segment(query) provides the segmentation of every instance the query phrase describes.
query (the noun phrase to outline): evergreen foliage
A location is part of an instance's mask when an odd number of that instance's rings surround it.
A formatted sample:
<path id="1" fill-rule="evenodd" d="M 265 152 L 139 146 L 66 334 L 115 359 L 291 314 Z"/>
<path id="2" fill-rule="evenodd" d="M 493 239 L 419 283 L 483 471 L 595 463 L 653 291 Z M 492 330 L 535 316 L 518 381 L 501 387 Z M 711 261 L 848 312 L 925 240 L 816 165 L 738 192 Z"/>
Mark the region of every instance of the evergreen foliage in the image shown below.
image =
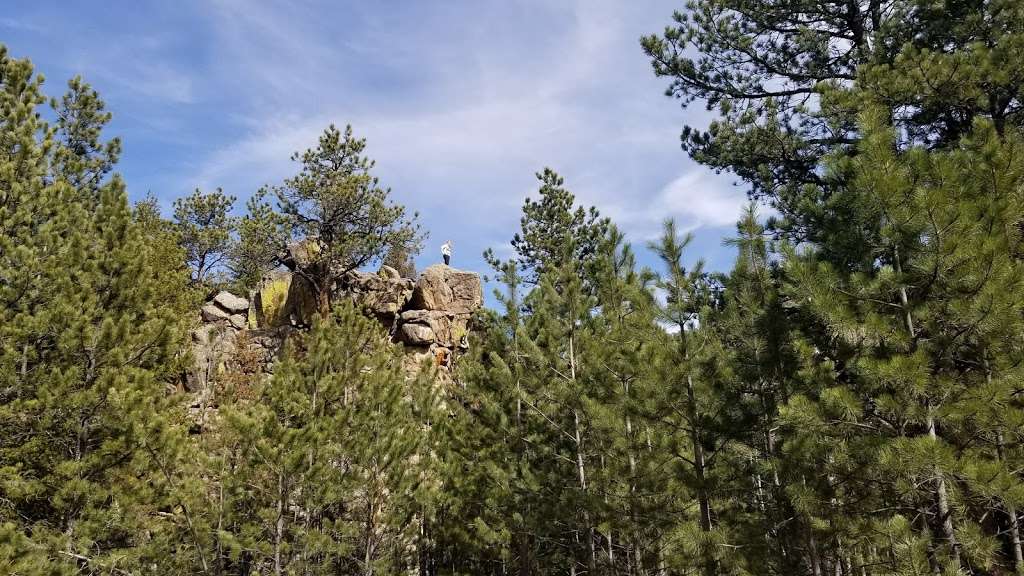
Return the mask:
<path id="1" fill-rule="evenodd" d="M 259 206 L 261 196 L 271 193 L 276 200 L 279 213 L 275 216 L 290 238 L 312 242 L 305 252 L 310 261 L 295 265 L 295 269 L 307 279 L 315 292 L 321 313 L 329 312 L 334 285 L 348 272 L 382 259 L 392 247 L 400 246 L 408 253 L 415 253 L 423 239 L 415 220 L 417 215 L 407 218 L 404 207 L 389 201 L 390 189 L 381 187 L 377 178 L 371 174 L 375 162 L 363 155 L 367 141 L 354 136 L 351 126 L 346 126 L 344 133 L 332 125 L 323 132 L 316 147 L 293 155 L 292 160 L 301 163 L 300 173 L 261 193 L 254 202 Z M 272 224 L 253 224 L 261 232 L 252 235 L 262 239 Z M 250 217 L 267 216 L 265 208 L 250 213 Z M 284 246 L 268 246 L 263 251 L 281 250 Z"/>
<path id="2" fill-rule="evenodd" d="M 5 527 L 5 562 L 27 573 L 103 573 L 146 564 L 163 556 L 158 535 L 164 526 L 156 512 L 168 504 L 157 464 L 165 453 L 173 453 L 181 439 L 180 415 L 166 392 L 177 371 L 183 331 L 178 300 L 157 298 L 167 286 L 185 286 L 179 268 L 159 268 L 127 204 L 123 183 L 118 176 L 104 178 L 91 145 L 76 146 L 78 136 L 95 143 L 105 120 L 102 103 L 87 86 L 75 80 L 64 103 L 74 102 L 80 124 L 66 119 L 55 129 L 42 122 L 36 108 L 42 104 L 41 81 L 27 61 L 12 59 L 0 48 L 0 103 L 3 149 L 0 153 L 0 448 L 0 519 Z M 78 135 L 64 140 L 56 135 L 65 130 Z"/>
<path id="3" fill-rule="evenodd" d="M 309 333 L 291 342 L 272 378 L 243 398 L 224 407 L 216 432 L 217 446 L 206 465 L 215 487 L 206 517 L 212 571 L 288 574 L 394 574 L 406 568 L 405 548 L 415 542 L 417 502 L 428 464 L 426 455 L 427 425 L 434 417 L 434 400 L 426 383 L 407 388 L 398 355 L 381 327 L 348 304 L 319 319 Z"/>
<path id="4" fill-rule="evenodd" d="M 190 195 L 174 201 L 174 220 L 181 244 L 186 253 L 186 261 L 192 269 L 192 282 L 201 285 L 212 280 L 211 275 L 215 273 L 228 256 L 237 225 L 235 218 L 229 215 L 235 200 L 234 196 L 225 195 L 221 189 L 205 194 L 197 189 Z"/>
<path id="5" fill-rule="evenodd" d="M 643 38 L 643 47 L 684 105 L 701 99 L 719 114 L 707 132 L 684 130 L 683 147 L 697 162 L 738 175 L 776 215 L 761 219 L 753 202 L 736 225 L 734 266 L 727 273 L 709 273 L 672 220 L 648 247 L 658 269 L 641 268 L 626 237 L 594 208 L 577 207 L 562 178 L 549 168 L 539 173 L 539 198 L 526 200 L 509 261 L 484 253 L 497 278 L 496 308 L 474 318 L 469 350 L 442 379 L 429 367 L 410 377 L 403 352 L 377 320 L 332 297 L 344 273 L 380 260 L 407 274 L 422 240 L 418 227 L 379 185 L 361 139 L 330 126 L 315 148 L 298 155 L 299 174 L 250 198 L 244 217 L 229 216 L 234 197 L 198 192 L 175 202 L 173 221 L 164 219 L 152 195 L 131 208 L 115 166 L 122 144 L 103 135 L 111 117 L 98 93 L 77 77 L 61 99 L 47 99 L 32 65 L 0 51 L 0 573 L 40 575 L 117 574 L 463 574 L 895 576 L 1024 574 L 1020 527 L 1024 498 L 1024 145 L 1020 87 L 1024 74 L 1024 6 L 1011 0 L 939 3 L 692 0 L 663 35 Z M 309 330 L 292 329 L 271 375 L 240 351 L 235 372 L 218 368 L 200 403 L 178 390 L 196 308 L 224 266 L 242 290 L 254 287 L 266 271 L 283 264 L 307 278 L 318 296 L 319 312 Z"/>

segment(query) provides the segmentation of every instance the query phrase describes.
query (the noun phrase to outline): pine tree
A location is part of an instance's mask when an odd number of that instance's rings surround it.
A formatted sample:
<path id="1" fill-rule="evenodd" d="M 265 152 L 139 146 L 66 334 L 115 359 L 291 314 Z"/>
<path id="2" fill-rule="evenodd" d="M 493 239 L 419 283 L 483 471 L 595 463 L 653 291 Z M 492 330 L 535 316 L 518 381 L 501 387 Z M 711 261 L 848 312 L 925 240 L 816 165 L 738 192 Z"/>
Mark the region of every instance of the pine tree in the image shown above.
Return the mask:
<path id="1" fill-rule="evenodd" d="M 1 511 L 3 523 L 13 523 L 22 543 L 54 570 L 97 572 L 140 565 L 167 553 L 146 536 L 162 529 L 154 513 L 166 503 L 155 455 L 176 450 L 182 431 L 167 400 L 167 388 L 177 373 L 176 353 L 184 335 L 174 304 L 157 299 L 168 286 L 185 286 L 177 271 L 156 268 L 127 204 L 123 182 L 116 176 L 106 179 L 79 178 L 95 165 L 72 158 L 86 149 L 66 149 L 35 111 L 43 102 L 41 81 L 27 61 L 13 60 L 0 48 L 0 97 L 3 101 L 0 137 L 0 322 L 0 483 L 5 503 Z M 93 101 L 92 108 L 102 110 L 102 102 Z"/>
<path id="2" fill-rule="evenodd" d="M 538 284 L 542 274 L 552 271 L 568 259 L 582 267 L 594 257 L 607 232 L 609 221 L 601 218 L 595 207 L 585 209 L 581 206 L 574 207 L 575 196 L 564 186 L 564 179 L 548 167 L 535 175 L 541 184 L 539 189 L 540 201 L 526 198 L 522 209 L 521 230 L 515 234 L 511 242 L 516 255 L 514 259 L 524 280 L 530 284 Z M 500 263 L 489 250 L 484 257 L 496 269 L 500 269 Z M 573 245 L 572 251 L 566 251 L 566 245 Z"/>
<path id="3" fill-rule="evenodd" d="M 192 280 L 195 285 L 202 285 L 216 280 L 210 276 L 216 273 L 231 251 L 232 238 L 237 226 L 235 217 L 228 216 L 236 197 L 224 194 L 219 187 L 216 191 L 204 194 L 198 188 L 189 196 L 174 200 L 174 220 L 182 247 L 186 254 L 186 261 L 192 269 Z"/>
<path id="4" fill-rule="evenodd" d="M 908 0 L 889 2 L 866 0 L 836 3 L 813 0 L 750 2 L 741 0 L 692 0 L 685 11 L 677 11 L 663 33 L 645 36 L 640 40 L 657 76 L 670 79 L 665 93 L 687 106 L 700 100 L 716 116 L 709 126 L 684 126 L 681 146 L 692 159 L 713 169 L 731 171 L 751 186 L 754 196 L 767 199 L 784 216 L 777 224 L 797 237 L 807 238 L 822 230 L 814 222 L 818 204 L 832 195 L 834 180 L 824 181 L 820 167 L 828 155 L 853 153 L 860 136 L 856 122 L 857 102 L 823 105 L 820 96 L 834 87 L 871 86 L 883 97 L 902 133 L 917 143 L 938 147 L 953 146 L 969 131 L 975 118 L 991 118 L 998 130 L 1023 123 L 1020 44 L 1024 27 L 1024 12 L 1017 1 L 920 3 Z"/>
<path id="5" fill-rule="evenodd" d="M 785 411 L 798 436 L 829 435 L 835 450 L 811 458 L 833 470 L 817 491 L 819 502 L 827 494 L 836 515 L 853 500 L 864 506 L 863 529 L 853 522 L 831 523 L 832 564 L 860 562 L 883 544 L 872 541 L 870 534 L 886 534 L 891 541 L 907 541 L 913 553 L 904 552 L 891 565 L 894 573 L 910 573 L 924 562 L 934 571 L 950 569 L 968 572 L 1014 566 L 995 551 L 1014 548 L 1012 539 L 999 542 L 981 520 L 995 510 L 1012 526 L 1005 510 L 1016 507 L 1016 497 L 997 487 L 1014 474 L 1005 464 L 1005 436 L 1000 440 L 1000 421 L 1018 421 L 1019 407 L 1009 391 L 996 384 L 998 369 L 991 363 L 991 346 L 1020 331 L 1019 297 L 1022 277 L 1017 257 L 1020 178 L 1018 137 L 1000 137 L 991 122 L 977 122 L 972 133 L 951 151 L 935 152 L 916 147 L 900 150 L 878 107 L 867 107 L 861 118 L 864 136 L 858 156 L 835 167 L 854 176 L 845 201 L 878 226 L 877 241 L 863 246 L 862 268 L 847 271 L 837 267 L 814 251 L 801 254 L 790 249 L 787 256 L 792 298 L 823 328 L 816 343 L 832 367 L 832 382 L 811 396 L 796 396 Z M 1012 345 L 998 356 L 1013 365 L 1017 353 Z M 979 424 L 977 410 L 990 414 L 989 424 Z M 870 509 L 887 511 L 876 516 Z"/>
<path id="6" fill-rule="evenodd" d="M 301 170 L 297 175 L 272 188 L 285 229 L 292 237 L 312 243 L 304 252 L 308 262 L 294 263 L 296 271 L 308 280 L 316 295 L 320 313 L 329 313 L 334 285 L 348 272 L 382 259 L 390 248 L 397 245 L 414 252 L 423 240 L 415 215 L 408 219 L 404 207 L 389 201 L 390 190 L 381 187 L 377 178 L 371 174 L 375 162 L 363 155 L 367 141 L 355 137 L 350 125 L 342 132 L 332 125 L 323 132 L 316 147 L 293 155 L 291 160 L 301 162 Z M 268 249 L 281 250 L 284 246 L 275 246 Z"/>
<path id="7" fill-rule="evenodd" d="M 266 190 L 262 190 L 247 201 L 247 213 L 237 221 L 238 239 L 231 247 L 228 256 L 228 266 L 240 292 L 245 292 L 256 287 L 264 274 L 278 265 L 278 257 L 289 236 L 285 221 L 265 199 Z"/>
<path id="8" fill-rule="evenodd" d="M 60 100 L 52 99 L 51 104 L 57 115 L 55 140 L 61 145 L 55 151 L 53 171 L 57 177 L 62 178 L 94 202 L 104 178 L 112 171 L 118 160 L 121 152 L 121 139 L 115 137 L 105 142 L 101 139 L 103 130 L 112 117 L 98 93 L 79 76 L 68 81 L 68 90 Z"/>
<path id="9" fill-rule="evenodd" d="M 718 394 L 720 379 L 712 368 L 715 349 L 704 324 L 710 317 L 718 299 L 716 282 L 703 270 L 703 262 L 699 261 L 689 270 L 683 262 L 684 252 L 693 235 L 679 236 L 673 220 L 667 220 L 659 243 L 649 246 L 659 256 L 665 268 L 656 285 L 664 293 L 664 304 L 659 306 L 658 318 L 664 325 L 657 362 L 661 386 L 651 391 L 658 396 L 650 403 L 648 417 L 659 424 L 655 443 L 663 458 L 676 472 L 675 486 L 696 501 L 696 518 L 684 513 L 677 518 L 665 552 L 673 556 L 673 562 L 695 563 L 703 575 L 731 571 L 722 561 L 727 557 L 717 552 L 725 532 L 716 523 L 717 512 L 714 507 L 720 488 L 720 481 L 714 465 L 720 451 L 725 448 L 727 438 L 721 432 L 721 422 L 728 398 Z"/>
<path id="10" fill-rule="evenodd" d="M 336 309 L 333 315 L 319 318 L 309 333 L 293 343 L 254 402 L 241 402 L 227 409 L 222 430 L 228 450 L 221 455 L 218 481 L 223 496 L 218 544 L 228 553 L 220 561 L 240 572 L 251 570 L 273 573 L 396 573 L 406 568 L 406 548 L 415 540 L 412 532 L 417 486 L 424 481 L 424 427 L 433 417 L 433 392 L 423 380 L 411 391 L 406 385 L 398 355 L 379 326 L 349 306 Z"/>

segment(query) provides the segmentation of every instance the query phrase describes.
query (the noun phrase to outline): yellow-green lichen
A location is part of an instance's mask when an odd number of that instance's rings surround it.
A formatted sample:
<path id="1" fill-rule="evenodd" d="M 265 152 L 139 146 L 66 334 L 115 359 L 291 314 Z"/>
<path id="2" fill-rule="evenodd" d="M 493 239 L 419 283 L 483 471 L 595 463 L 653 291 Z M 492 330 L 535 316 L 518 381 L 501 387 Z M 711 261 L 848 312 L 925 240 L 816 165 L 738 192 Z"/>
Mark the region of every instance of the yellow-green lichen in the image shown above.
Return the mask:
<path id="1" fill-rule="evenodd" d="M 292 278 L 291 274 L 282 274 L 264 280 L 257 292 L 256 315 L 256 322 L 261 327 L 268 328 L 280 326 L 288 323 L 288 316 L 289 312 L 287 304 Z"/>

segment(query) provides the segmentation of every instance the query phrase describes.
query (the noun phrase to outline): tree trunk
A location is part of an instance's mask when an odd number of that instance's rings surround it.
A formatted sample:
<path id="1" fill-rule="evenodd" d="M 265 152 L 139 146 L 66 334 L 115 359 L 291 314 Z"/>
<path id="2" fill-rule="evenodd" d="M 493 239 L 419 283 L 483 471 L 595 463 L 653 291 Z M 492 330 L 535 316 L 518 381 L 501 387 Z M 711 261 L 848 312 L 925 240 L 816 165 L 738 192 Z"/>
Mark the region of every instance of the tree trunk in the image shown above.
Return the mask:
<path id="1" fill-rule="evenodd" d="M 810 561 L 813 576 L 822 576 L 822 572 L 821 561 L 816 539 L 813 533 L 813 529 L 809 529 L 809 536 L 808 540 Z"/>
<path id="2" fill-rule="evenodd" d="M 694 472 L 698 482 L 697 494 L 700 513 L 699 522 L 702 532 L 709 532 L 712 526 L 710 501 L 706 486 L 705 457 L 698 422 L 697 424 L 698 412 L 696 406 L 695 394 L 691 376 L 686 376 L 688 409 L 690 416 L 691 441 L 693 445 L 693 456 Z"/>
<path id="3" fill-rule="evenodd" d="M 948 499 L 944 476 L 941 470 L 936 466 L 934 472 L 936 476 L 935 488 L 938 508 L 943 535 L 950 545 L 955 567 L 959 570 L 962 566 L 960 560 L 960 545 L 956 537 Z M 905 324 L 912 343 L 912 349 L 916 348 L 914 323 L 909 303 L 908 293 L 900 278 L 899 296 Z M 926 403 L 927 417 L 927 426 L 929 438 L 938 443 L 932 404 L 929 399 Z M 902 278 L 902 267 L 898 249 L 894 249 L 894 263 L 897 274 Z"/>
<path id="4" fill-rule="evenodd" d="M 278 492 L 274 541 L 274 572 L 276 576 L 281 576 L 283 573 L 281 551 L 283 540 L 285 500 L 285 491 L 283 473 L 278 472 Z"/>
<path id="5" fill-rule="evenodd" d="M 938 508 L 943 535 L 949 544 L 955 567 L 959 570 L 962 566 L 960 559 L 960 545 L 956 537 L 954 526 L 949 505 L 944 475 L 936 465 L 934 472 L 936 476 L 936 493 Z M 936 428 L 931 406 L 929 404 L 927 422 L 928 434 L 932 441 L 937 442 Z"/>
<path id="6" fill-rule="evenodd" d="M 1022 553 L 1022 548 L 1019 523 L 1016 507 L 1011 502 L 1004 502 L 1004 506 L 1008 517 L 1010 542 L 1014 557 L 1014 563 L 1015 573 L 1020 574 L 1024 574 L 1024 553 Z M 1003 454 L 1004 440 L 1002 431 L 997 432 L 997 454 L 1000 461 L 1004 459 Z"/>

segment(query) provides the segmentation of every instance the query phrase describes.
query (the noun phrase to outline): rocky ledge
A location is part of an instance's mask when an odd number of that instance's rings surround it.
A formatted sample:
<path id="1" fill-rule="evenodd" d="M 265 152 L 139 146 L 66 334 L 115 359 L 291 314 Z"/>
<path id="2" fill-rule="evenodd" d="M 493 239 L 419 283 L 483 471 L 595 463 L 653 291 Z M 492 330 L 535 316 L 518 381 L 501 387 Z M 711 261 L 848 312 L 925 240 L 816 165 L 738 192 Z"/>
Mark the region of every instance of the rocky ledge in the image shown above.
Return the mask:
<path id="1" fill-rule="evenodd" d="M 427 267 L 417 279 L 403 278 L 395 269 L 384 266 L 376 273 L 355 271 L 346 275 L 335 289 L 334 300 L 348 299 L 382 324 L 395 342 L 404 346 L 404 368 L 411 377 L 429 357 L 437 365 L 439 378 L 446 378 L 454 359 L 469 347 L 468 336 L 472 317 L 483 305 L 480 275 L 439 264 Z M 192 331 L 192 365 L 185 378 L 186 390 L 205 396 L 216 376 L 226 374 L 272 373 L 274 363 L 290 333 L 309 327 L 315 309 L 313 295 L 304 278 L 295 272 L 280 270 L 267 274 L 256 289 L 246 299 L 222 290 L 200 309 L 198 327 Z"/>

